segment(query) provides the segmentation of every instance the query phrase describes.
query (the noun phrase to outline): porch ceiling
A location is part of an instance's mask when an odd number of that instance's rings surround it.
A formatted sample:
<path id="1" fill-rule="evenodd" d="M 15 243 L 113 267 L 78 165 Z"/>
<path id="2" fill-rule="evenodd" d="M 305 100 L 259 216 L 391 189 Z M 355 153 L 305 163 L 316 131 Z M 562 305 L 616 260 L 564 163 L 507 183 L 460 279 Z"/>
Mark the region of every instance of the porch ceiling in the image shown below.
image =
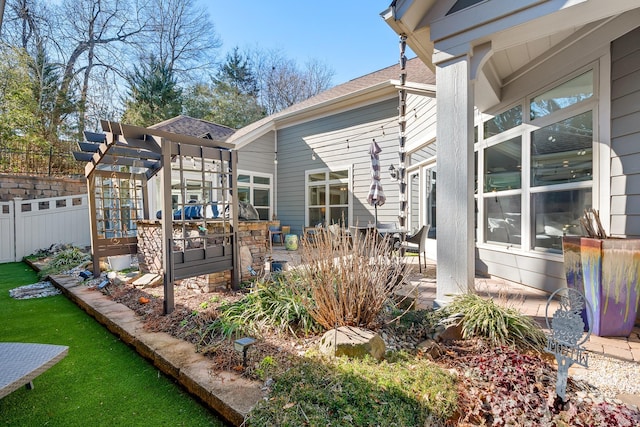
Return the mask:
<path id="1" fill-rule="evenodd" d="M 480 54 L 481 67 L 477 76 L 476 99 L 486 104 L 477 107 L 490 107 L 501 99 L 501 88 L 531 69 L 543 58 L 577 42 L 618 17 L 638 9 L 638 2 L 634 0 L 618 0 L 614 2 L 600 1 L 547 1 L 513 2 L 509 0 L 498 0 L 480 3 L 451 14 L 447 13 L 456 0 L 396 0 L 381 16 L 397 34 L 407 34 L 407 43 L 428 67 L 435 68 L 435 64 L 466 54 Z"/>

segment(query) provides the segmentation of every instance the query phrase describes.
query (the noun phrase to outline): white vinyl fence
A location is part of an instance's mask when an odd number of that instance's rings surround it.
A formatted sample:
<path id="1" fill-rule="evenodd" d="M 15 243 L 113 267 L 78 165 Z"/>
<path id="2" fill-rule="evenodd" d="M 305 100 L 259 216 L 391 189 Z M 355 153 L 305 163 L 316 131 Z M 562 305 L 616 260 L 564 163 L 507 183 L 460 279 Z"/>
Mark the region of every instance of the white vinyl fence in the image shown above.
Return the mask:
<path id="1" fill-rule="evenodd" d="M 71 244 L 78 246 L 90 246 L 90 233 L 89 212 L 87 195 L 72 196 L 25 200 L 17 198 L 7 202 L 0 202 L 0 263 L 18 261 L 40 249 L 45 249 L 56 243 Z"/>

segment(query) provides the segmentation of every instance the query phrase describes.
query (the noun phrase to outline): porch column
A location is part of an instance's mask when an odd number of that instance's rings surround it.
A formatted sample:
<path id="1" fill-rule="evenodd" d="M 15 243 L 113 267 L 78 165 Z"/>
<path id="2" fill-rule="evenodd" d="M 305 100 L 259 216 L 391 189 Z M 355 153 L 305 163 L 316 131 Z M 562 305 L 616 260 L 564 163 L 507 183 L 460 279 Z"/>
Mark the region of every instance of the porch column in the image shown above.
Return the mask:
<path id="1" fill-rule="evenodd" d="M 437 179 L 438 183 L 437 206 L 437 286 L 435 305 L 442 306 L 451 300 L 451 295 L 465 293 L 474 287 L 475 260 L 474 221 L 474 186 L 473 113 L 473 85 L 470 79 L 470 57 L 462 56 L 436 64 L 437 121 Z"/>

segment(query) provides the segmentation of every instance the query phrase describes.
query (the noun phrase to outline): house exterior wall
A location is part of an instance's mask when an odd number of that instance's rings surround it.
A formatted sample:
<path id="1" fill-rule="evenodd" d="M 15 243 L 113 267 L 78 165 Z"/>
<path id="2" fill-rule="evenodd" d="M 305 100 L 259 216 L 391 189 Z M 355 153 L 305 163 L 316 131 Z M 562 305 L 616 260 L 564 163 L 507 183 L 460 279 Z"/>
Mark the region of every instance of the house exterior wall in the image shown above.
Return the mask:
<path id="1" fill-rule="evenodd" d="M 237 166 L 240 171 L 248 171 L 269 174 L 274 174 L 275 132 L 271 131 L 258 138 L 250 144 L 238 150 L 238 162 Z"/>
<path id="2" fill-rule="evenodd" d="M 611 47 L 611 235 L 636 238 L 640 237 L 640 143 L 640 79 L 640 27 L 614 41 Z"/>
<path id="3" fill-rule="evenodd" d="M 277 215 L 282 224 L 291 226 L 291 232 L 300 234 L 307 225 L 305 205 L 306 189 L 306 171 L 347 168 L 351 169 L 350 196 L 351 206 L 349 224 L 363 226 L 374 222 L 374 208 L 366 202 L 371 181 L 369 147 L 374 138 L 381 148 L 380 159 L 381 180 L 387 203 L 378 208 L 378 222 L 398 222 L 398 183 L 392 181 L 388 172 L 390 164 L 399 165 L 397 128 L 398 100 L 394 97 L 381 101 L 287 127 L 278 130 L 277 201 L 278 210 Z M 418 124 L 421 112 L 429 110 L 425 105 L 436 102 L 432 98 L 415 94 L 409 96 L 409 102 L 418 113 L 408 119 L 407 145 L 423 138 L 429 130 L 427 125 Z M 312 160 L 312 149 L 315 154 L 316 160 Z"/>

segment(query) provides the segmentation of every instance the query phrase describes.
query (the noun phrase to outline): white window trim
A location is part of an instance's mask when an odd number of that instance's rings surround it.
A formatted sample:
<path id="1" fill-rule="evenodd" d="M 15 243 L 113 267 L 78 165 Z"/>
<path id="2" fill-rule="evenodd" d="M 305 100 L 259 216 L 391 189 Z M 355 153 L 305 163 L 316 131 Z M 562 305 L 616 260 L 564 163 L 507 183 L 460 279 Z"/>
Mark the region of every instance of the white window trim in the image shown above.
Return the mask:
<path id="1" fill-rule="evenodd" d="M 550 82 L 540 89 L 521 98 L 516 102 L 512 101 L 489 113 L 479 113 L 480 120 L 478 124 L 478 143 L 474 144 L 478 155 L 478 191 L 476 196 L 478 209 L 477 247 L 508 252 L 515 252 L 541 258 L 557 260 L 563 255 L 536 250 L 532 245 L 530 232 L 523 233 L 519 247 L 496 243 L 486 242 L 485 229 L 485 216 L 484 199 L 495 196 L 494 192 L 484 192 L 484 149 L 511 139 L 517 135 L 522 135 L 522 170 L 528 172 L 521 177 L 521 189 L 496 192 L 501 196 L 521 194 L 521 211 L 528 214 L 522 216 L 522 230 L 531 230 L 531 195 L 547 191 L 551 189 L 559 191 L 580 189 L 592 187 L 592 206 L 602 212 L 602 207 L 606 206 L 604 229 L 608 229 L 610 221 L 608 198 L 610 191 L 607 185 L 610 173 L 609 157 L 610 142 L 601 140 L 600 134 L 610 134 L 609 124 L 605 122 L 610 116 L 610 110 L 600 102 L 601 92 L 610 93 L 610 72 L 600 70 L 608 70 L 610 62 L 610 54 L 606 54 L 599 61 L 580 68 L 561 78 Z M 531 154 L 529 149 L 531 132 L 551 124 L 587 112 L 592 111 L 593 139 L 592 162 L 592 180 L 558 185 L 530 187 L 530 175 Z M 593 94 L 591 98 L 543 117 L 531 121 L 530 114 L 530 100 L 535 97 L 584 73 L 593 69 Z M 484 141 L 484 122 L 518 105 L 522 105 L 522 124 Z"/>
<path id="2" fill-rule="evenodd" d="M 309 177 L 311 174 L 335 171 L 346 170 L 348 171 L 348 177 L 343 180 L 335 180 L 323 181 L 327 185 L 334 183 L 340 183 L 344 182 L 347 183 L 348 199 L 347 208 L 348 206 L 348 224 L 353 225 L 353 181 L 354 177 L 352 164 L 340 164 L 336 165 L 331 165 L 327 167 L 307 170 L 305 172 L 305 184 L 304 189 L 305 197 L 304 195 L 305 205 L 304 207 L 305 211 L 305 227 L 310 227 L 309 210 L 310 206 L 309 199 L 309 193 L 308 189 L 310 184 Z M 325 206 L 329 206 L 327 201 Z M 316 183 L 321 181 L 317 181 L 313 183 Z"/>
<path id="3" fill-rule="evenodd" d="M 254 189 L 264 189 L 269 190 L 269 210 L 268 217 L 269 221 L 273 216 L 274 212 L 274 194 L 273 196 L 274 179 L 273 174 L 267 173 L 263 173 L 251 171 L 243 170 L 238 170 L 238 175 L 245 175 L 249 176 L 249 183 L 242 182 L 238 182 L 238 188 L 249 188 L 250 203 L 254 206 Z M 254 177 L 268 178 L 270 183 L 271 184 L 256 184 L 252 181 Z M 264 208 L 264 206 L 257 206 L 260 208 Z"/>

